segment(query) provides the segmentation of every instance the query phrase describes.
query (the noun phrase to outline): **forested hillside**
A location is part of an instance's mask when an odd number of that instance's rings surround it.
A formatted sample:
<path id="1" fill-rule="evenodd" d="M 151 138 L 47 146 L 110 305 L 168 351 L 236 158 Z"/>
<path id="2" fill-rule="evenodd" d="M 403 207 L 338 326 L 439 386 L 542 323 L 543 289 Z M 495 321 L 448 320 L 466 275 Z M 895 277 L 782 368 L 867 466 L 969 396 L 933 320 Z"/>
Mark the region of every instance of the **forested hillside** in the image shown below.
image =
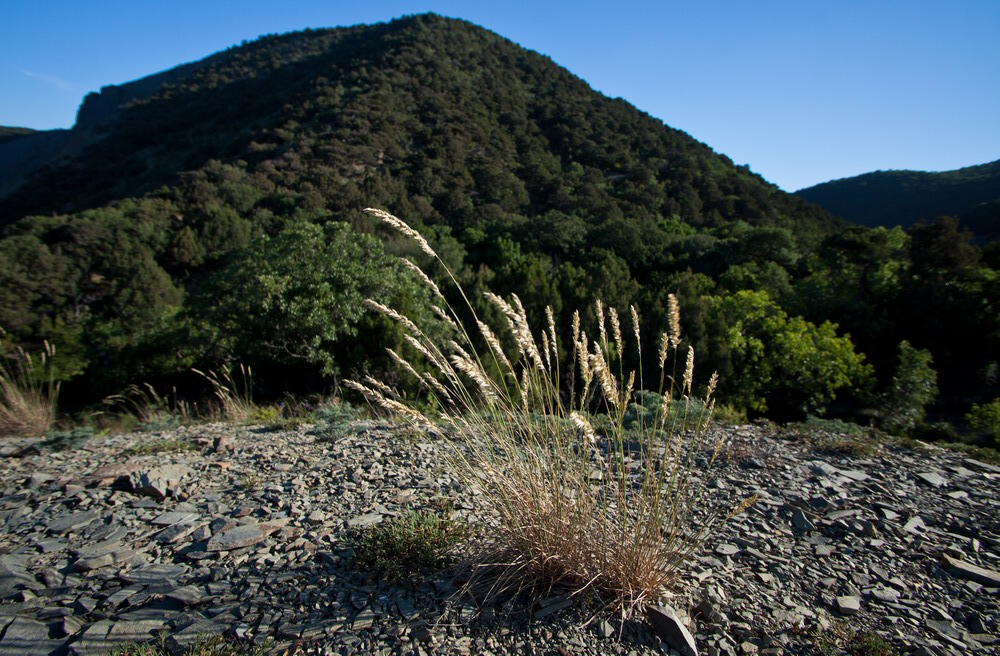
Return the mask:
<path id="1" fill-rule="evenodd" d="M 699 354 L 699 371 L 721 373 L 720 399 L 738 409 L 781 416 L 878 408 L 877 419 L 890 427 L 915 403 L 913 389 L 941 389 L 936 413 L 959 418 L 971 404 L 996 398 L 1000 289 L 994 267 L 953 223 L 875 230 L 851 227 L 621 100 L 604 97 L 552 61 L 466 22 L 424 14 L 384 24 L 272 36 L 219 53 L 153 93 L 108 113 L 73 159 L 46 166 L 0 201 L 0 320 L 12 340 L 36 348 L 44 338 L 57 345 L 65 391 L 83 402 L 143 381 L 164 386 L 181 380 L 189 369 L 238 362 L 254 366 L 260 390 L 273 394 L 332 385 L 342 373 L 385 370 L 384 346 L 408 349 L 396 329 L 365 311 L 360 301 L 369 296 L 433 324 L 425 288 L 391 255 L 404 254 L 441 276 L 417 249 L 379 231 L 360 209 L 383 207 L 420 229 L 472 291 L 516 292 L 541 326 L 547 304 L 566 332 L 575 308 L 592 308 L 595 298 L 624 312 L 634 303 L 650 336 L 667 325 L 669 292 L 680 294 L 685 336 Z"/>
<path id="2" fill-rule="evenodd" d="M 1000 160 L 991 163 L 938 173 L 914 171 L 880 171 L 829 182 L 798 191 L 797 195 L 824 208 L 833 214 L 850 221 L 868 226 L 897 226 L 908 227 L 922 220 L 930 221 L 939 216 L 958 217 L 962 226 L 973 231 L 980 242 L 989 242 L 1000 238 Z"/>

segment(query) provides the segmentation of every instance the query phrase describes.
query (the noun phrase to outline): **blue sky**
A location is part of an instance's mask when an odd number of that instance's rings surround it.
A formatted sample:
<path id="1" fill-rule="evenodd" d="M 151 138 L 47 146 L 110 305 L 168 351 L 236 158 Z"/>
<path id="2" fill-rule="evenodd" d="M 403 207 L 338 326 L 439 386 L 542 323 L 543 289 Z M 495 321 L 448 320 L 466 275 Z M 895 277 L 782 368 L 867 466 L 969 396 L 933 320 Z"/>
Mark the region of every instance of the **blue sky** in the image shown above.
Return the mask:
<path id="1" fill-rule="evenodd" d="M 550 57 L 608 96 L 623 98 L 671 126 L 682 130 L 789 191 L 816 183 L 879 169 L 945 170 L 1000 159 L 1000 0 L 886 0 L 821 2 L 810 0 L 591 2 L 506 1 L 502 2 L 407 1 L 185 0 L 150 2 L 143 0 L 0 0 L 0 124 L 44 129 L 71 126 L 83 95 L 104 85 L 126 82 L 201 57 L 267 33 L 385 21 L 401 15 L 430 11 L 466 19 Z"/>

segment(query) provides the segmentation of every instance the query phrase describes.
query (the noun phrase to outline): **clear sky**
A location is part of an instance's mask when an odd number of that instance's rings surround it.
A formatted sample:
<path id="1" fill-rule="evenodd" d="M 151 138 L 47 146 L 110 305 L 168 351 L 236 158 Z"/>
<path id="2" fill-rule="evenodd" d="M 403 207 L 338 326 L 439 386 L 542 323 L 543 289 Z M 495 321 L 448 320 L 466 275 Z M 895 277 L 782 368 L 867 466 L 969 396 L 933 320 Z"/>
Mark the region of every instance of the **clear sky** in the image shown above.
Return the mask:
<path id="1" fill-rule="evenodd" d="M 484 2 L 381 0 L 0 0 L 0 124 L 45 129 L 71 126 L 83 95 L 104 85 L 122 83 L 200 58 L 262 34 L 385 21 L 401 15 L 431 11 L 468 20 L 550 57 L 608 96 L 623 98 L 671 126 L 683 130 L 787 190 L 879 169 L 947 170 L 1000 159 L 1000 0 L 836 0 L 714 0 L 622 2 L 511 0 Z"/>

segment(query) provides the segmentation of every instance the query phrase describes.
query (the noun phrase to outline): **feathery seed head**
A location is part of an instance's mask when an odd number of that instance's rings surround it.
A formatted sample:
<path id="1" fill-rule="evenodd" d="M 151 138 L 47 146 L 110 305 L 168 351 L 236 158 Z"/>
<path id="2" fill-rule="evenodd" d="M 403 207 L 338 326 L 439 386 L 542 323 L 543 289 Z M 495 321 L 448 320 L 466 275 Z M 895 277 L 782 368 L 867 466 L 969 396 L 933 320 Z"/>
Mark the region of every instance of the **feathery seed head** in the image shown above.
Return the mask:
<path id="1" fill-rule="evenodd" d="M 607 341 L 603 303 L 600 298 L 595 301 L 596 312 L 600 339 L 600 343 L 606 345 Z"/>
<path id="2" fill-rule="evenodd" d="M 630 305 L 630 310 L 633 326 L 634 333 L 638 347 L 641 354 L 641 348 L 639 348 L 640 340 L 640 327 L 638 314 L 636 309 L 634 305 Z"/>
<path id="3" fill-rule="evenodd" d="M 683 380 L 682 393 L 690 392 L 693 380 L 694 356 L 694 350 L 692 346 L 689 346 Z"/>
<path id="4" fill-rule="evenodd" d="M 705 404 L 707 405 L 711 399 L 717 385 L 718 381 L 718 374 L 716 370 L 712 375 L 709 382 L 705 399 Z"/>
<path id="5" fill-rule="evenodd" d="M 617 310 L 612 306 L 609 311 L 613 336 L 619 358 L 623 354 L 622 346 L 622 338 L 620 324 Z"/>
<path id="6" fill-rule="evenodd" d="M 663 332 L 661 336 L 659 351 L 659 365 L 661 372 L 664 370 L 669 344 L 669 336 L 667 332 Z"/>
<path id="7" fill-rule="evenodd" d="M 583 432 L 584 436 L 591 444 L 596 443 L 596 435 L 589 421 L 584 416 L 577 412 L 574 411 L 570 413 L 570 420 L 575 426 Z"/>
<path id="8" fill-rule="evenodd" d="M 681 339 L 680 319 L 679 304 L 677 298 L 674 294 L 668 294 L 668 316 L 671 346 L 675 349 L 679 347 Z"/>
<path id="9" fill-rule="evenodd" d="M 443 321 L 453 329 L 457 331 L 458 327 L 452 318 L 448 316 L 446 312 L 440 307 L 436 305 L 431 305 L 431 308 L 439 318 Z"/>
<path id="10" fill-rule="evenodd" d="M 417 275 L 432 291 L 438 298 L 444 298 L 438 287 L 427 275 L 423 270 L 410 260 L 402 256 L 400 259 L 406 267 Z"/>
<path id="11" fill-rule="evenodd" d="M 401 220 L 389 213 L 379 209 L 373 208 L 364 208 L 364 212 L 381 220 L 395 229 L 402 234 L 414 240 L 423 252 L 431 257 L 436 258 L 437 256 L 435 252 L 429 245 L 420 233 Z"/>

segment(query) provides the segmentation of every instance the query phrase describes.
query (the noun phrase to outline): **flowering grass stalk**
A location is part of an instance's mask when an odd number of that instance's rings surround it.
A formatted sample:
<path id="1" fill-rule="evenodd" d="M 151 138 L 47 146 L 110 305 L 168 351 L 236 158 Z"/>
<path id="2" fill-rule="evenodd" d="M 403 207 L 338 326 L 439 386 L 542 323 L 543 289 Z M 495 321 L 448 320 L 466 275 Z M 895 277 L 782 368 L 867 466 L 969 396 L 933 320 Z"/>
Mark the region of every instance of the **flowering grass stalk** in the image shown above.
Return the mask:
<path id="1" fill-rule="evenodd" d="M 635 344 L 626 343 L 616 309 L 596 302 L 598 340 L 589 343 L 578 314 L 574 314 L 568 371 L 560 361 L 559 337 L 551 310 L 547 309 L 539 344 L 519 297 L 484 296 L 503 316 L 502 326 L 489 326 L 479 316 L 451 271 L 418 233 L 396 217 L 380 210 L 365 210 L 415 241 L 422 251 L 439 262 L 474 320 L 470 331 L 440 293 L 434 293 L 439 313 L 453 327 L 454 339 L 434 341 L 425 330 L 391 308 L 372 303 L 370 307 L 405 327 L 412 350 L 432 366 L 433 375 L 423 374 L 399 353 L 390 353 L 403 370 L 416 377 L 442 411 L 433 421 L 371 381 L 344 383 L 370 401 L 427 428 L 438 429 L 442 423 L 465 440 L 457 450 L 462 477 L 482 490 L 495 515 L 488 533 L 493 541 L 485 568 L 497 574 L 491 591 L 568 589 L 573 593 L 594 593 L 610 605 L 629 611 L 656 599 L 677 580 L 684 563 L 720 523 L 745 509 L 753 500 L 709 499 L 707 474 L 724 444 L 709 432 L 716 376 L 712 376 L 706 395 L 694 400 L 694 351 L 689 347 L 682 351 L 677 299 L 670 296 L 670 332 L 660 337 L 658 399 L 651 413 L 639 404 L 635 388 L 644 386 L 642 371 L 625 371 L 622 355 L 631 348 L 642 361 L 638 310 L 629 307 Z M 513 336 L 517 352 L 505 352 L 497 335 L 503 331 Z M 676 379 L 679 358 L 684 357 L 683 377 Z M 568 390 L 559 386 L 568 379 Z"/>
<path id="2" fill-rule="evenodd" d="M 55 423 L 57 402 L 60 386 L 59 382 L 54 380 L 52 361 L 55 355 L 55 347 L 46 341 L 36 363 L 34 358 L 20 347 L 15 347 L 8 357 L 0 359 L 0 435 L 38 436 L 43 434 Z"/>

